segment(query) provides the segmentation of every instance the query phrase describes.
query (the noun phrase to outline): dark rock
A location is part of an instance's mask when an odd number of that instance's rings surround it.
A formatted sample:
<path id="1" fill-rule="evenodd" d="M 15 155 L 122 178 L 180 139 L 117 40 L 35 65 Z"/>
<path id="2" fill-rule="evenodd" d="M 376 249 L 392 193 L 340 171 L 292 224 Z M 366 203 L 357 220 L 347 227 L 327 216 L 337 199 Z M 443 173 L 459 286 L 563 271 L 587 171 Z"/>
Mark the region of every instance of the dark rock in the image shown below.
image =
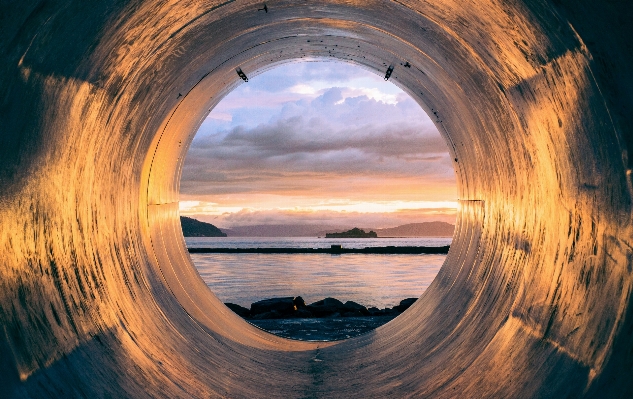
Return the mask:
<path id="1" fill-rule="evenodd" d="M 418 298 L 408 298 L 406 299 L 405 299 L 400 302 L 400 306 L 407 306 L 407 308 L 411 306 L 416 302 Z"/>
<path id="2" fill-rule="evenodd" d="M 313 303 L 308 306 L 323 306 L 334 307 L 340 309 L 346 308 L 345 307 L 345 305 L 339 300 L 335 298 L 329 297 L 322 300 Z"/>
<path id="3" fill-rule="evenodd" d="M 268 312 L 260 313 L 252 317 L 253 320 L 260 320 L 277 319 L 284 318 L 285 316 L 279 312 L 275 310 L 273 310 Z"/>
<path id="4" fill-rule="evenodd" d="M 381 312 L 381 316 L 397 315 L 399 312 L 391 308 L 384 308 Z"/>
<path id="5" fill-rule="evenodd" d="M 354 317 L 395 317 L 410 307 L 418 298 L 408 298 L 401 301 L 399 305 L 389 308 L 379 309 L 375 307 L 370 307 L 369 309 L 362 305 L 353 301 L 348 301 L 344 303 L 335 298 L 329 297 L 306 306 L 304 299 L 300 296 L 296 297 L 283 297 L 266 299 L 253 303 L 250 310 L 241 306 L 227 302 L 226 306 L 242 317 L 254 320 L 281 319 L 306 318 L 331 318 L 341 317 L 345 318 Z"/>
<path id="6" fill-rule="evenodd" d="M 264 313 L 275 311 L 279 312 L 281 314 L 290 314 L 296 310 L 296 307 L 294 301 L 294 297 L 283 297 L 281 298 L 272 298 L 259 301 L 251 304 L 250 315 L 255 316 Z"/>
<path id="7" fill-rule="evenodd" d="M 299 308 L 298 310 L 293 313 L 293 317 L 298 318 L 312 318 L 313 316 L 313 314 L 311 312 L 304 308 Z"/>
<path id="8" fill-rule="evenodd" d="M 303 308 L 307 307 L 306 306 L 304 299 L 300 296 L 298 296 L 294 298 L 294 301 L 293 301 L 297 309 Z"/>
<path id="9" fill-rule="evenodd" d="M 369 315 L 372 316 L 378 317 L 379 316 L 397 316 L 400 312 L 397 311 L 390 308 L 379 309 L 375 307 L 370 307 L 368 310 Z"/>
<path id="10" fill-rule="evenodd" d="M 269 318 L 270 314 L 270 312 L 265 312 L 251 317 L 251 320 L 265 320 Z"/>
<path id="11" fill-rule="evenodd" d="M 360 313 L 365 316 L 369 315 L 370 314 L 368 310 L 365 306 L 359 304 L 353 301 L 346 301 L 344 305 L 347 310 L 351 312 L 356 311 Z"/>
<path id="12" fill-rule="evenodd" d="M 236 304 L 230 303 L 225 303 L 226 306 L 231 310 L 241 317 L 246 318 L 250 317 L 250 311 L 249 309 Z"/>
<path id="13" fill-rule="evenodd" d="M 372 316 L 380 316 L 382 311 L 376 307 L 370 307 L 368 310 L 369 314 Z"/>
<path id="14" fill-rule="evenodd" d="M 409 308 L 417 299 L 418 298 L 408 298 L 403 300 L 402 300 L 399 305 L 395 306 L 394 307 L 393 309 L 399 312 L 403 312 Z"/>
<path id="15" fill-rule="evenodd" d="M 334 298 L 329 297 L 322 300 L 313 303 L 307 306 L 307 310 L 308 310 L 316 317 L 328 317 L 336 313 L 339 314 L 348 310 L 342 302 Z"/>

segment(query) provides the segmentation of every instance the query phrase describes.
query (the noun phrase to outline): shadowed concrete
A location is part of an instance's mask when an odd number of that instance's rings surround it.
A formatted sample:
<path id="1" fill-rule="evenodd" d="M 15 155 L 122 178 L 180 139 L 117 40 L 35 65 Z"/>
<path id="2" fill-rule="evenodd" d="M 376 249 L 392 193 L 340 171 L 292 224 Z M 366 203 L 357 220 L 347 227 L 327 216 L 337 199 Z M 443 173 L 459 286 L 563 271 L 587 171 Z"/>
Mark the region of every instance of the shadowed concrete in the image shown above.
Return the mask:
<path id="1" fill-rule="evenodd" d="M 551 1 L 322 1 L 270 0 L 264 13 L 261 3 L 249 1 L 3 2 L 0 14 L 0 131 L 0 391 L 2 397 L 61 397 L 398 398 L 633 397 L 633 344 L 631 169 L 633 97 L 630 1 Z M 215 104 L 241 81 L 237 67 L 250 78 L 273 66 L 305 57 L 327 57 L 353 63 L 383 75 L 394 65 L 390 80 L 408 92 L 434 119 L 449 145 L 459 185 L 460 207 L 453 245 L 442 270 L 427 292 L 402 316 L 367 335 L 334 344 L 287 341 L 252 327 L 228 310 L 206 287 L 191 264 L 179 227 L 178 188 L 183 159 L 197 127 Z"/>

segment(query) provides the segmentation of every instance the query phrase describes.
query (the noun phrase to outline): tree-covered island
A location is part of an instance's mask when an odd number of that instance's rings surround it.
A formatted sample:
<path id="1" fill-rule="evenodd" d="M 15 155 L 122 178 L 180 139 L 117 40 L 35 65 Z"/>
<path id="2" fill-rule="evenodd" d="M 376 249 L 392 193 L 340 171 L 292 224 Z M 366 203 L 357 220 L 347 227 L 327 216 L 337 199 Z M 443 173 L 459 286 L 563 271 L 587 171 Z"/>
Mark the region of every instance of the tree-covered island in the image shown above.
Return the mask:
<path id="1" fill-rule="evenodd" d="M 344 232 L 336 233 L 326 233 L 326 238 L 377 238 L 377 233 L 374 231 L 365 232 L 364 230 L 355 227 L 355 228 Z"/>

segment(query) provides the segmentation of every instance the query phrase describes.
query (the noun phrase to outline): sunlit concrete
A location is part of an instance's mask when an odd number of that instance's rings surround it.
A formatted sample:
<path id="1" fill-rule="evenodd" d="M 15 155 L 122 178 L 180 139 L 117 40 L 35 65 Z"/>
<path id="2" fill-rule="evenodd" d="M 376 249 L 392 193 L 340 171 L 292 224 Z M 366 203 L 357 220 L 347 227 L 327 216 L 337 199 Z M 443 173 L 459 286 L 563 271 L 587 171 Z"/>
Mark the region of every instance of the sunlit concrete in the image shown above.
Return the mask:
<path id="1" fill-rule="evenodd" d="M 633 304 L 632 299 L 631 160 L 633 100 L 630 2 L 548 1 L 266 1 L 268 12 L 256 11 L 263 3 L 246 1 L 22 2 L 1 5 L 0 152 L 0 386 L 1 397 L 407 398 L 633 397 Z M 225 308 L 198 277 L 186 252 L 178 223 L 178 188 L 182 162 L 195 131 L 211 108 L 240 81 L 236 67 L 250 77 L 276 65 L 305 57 L 329 57 L 353 63 L 383 76 L 390 65 L 395 66 L 390 80 L 408 92 L 432 116 L 449 144 L 459 184 L 460 208 L 453 247 L 435 282 L 407 313 L 370 334 L 334 344 L 287 341 L 251 327 Z"/>

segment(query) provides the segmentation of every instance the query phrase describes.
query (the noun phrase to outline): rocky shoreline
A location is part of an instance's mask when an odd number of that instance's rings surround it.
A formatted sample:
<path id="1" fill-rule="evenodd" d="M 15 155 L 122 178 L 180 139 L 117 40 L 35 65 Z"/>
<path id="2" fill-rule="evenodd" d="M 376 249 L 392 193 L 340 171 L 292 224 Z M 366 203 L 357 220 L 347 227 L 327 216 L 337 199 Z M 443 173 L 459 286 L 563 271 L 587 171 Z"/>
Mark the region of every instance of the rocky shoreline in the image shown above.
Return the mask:
<path id="1" fill-rule="evenodd" d="M 418 298 L 408 298 L 401 301 L 399 305 L 389 308 L 379 309 L 375 307 L 366 307 L 353 301 L 347 301 L 344 303 L 338 299 L 329 297 L 307 305 L 301 296 L 295 297 L 284 297 L 265 299 L 251 304 L 250 309 L 233 303 L 225 303 L 226 306 L 240 316 L 249 320 L 258 320 L 304 318 L 372 317 L 395 316 L 403 312 L 411 306 Z"/>
<path id="2" fill-rule="evenodd" d="M 224 304 L 250 323 L 264 330 L 286 338 L 316 341 L 329 341 L 345 339 L 360 335 L 370 331 L 392 320 L 411 306 L 418 298 L 408 298 L 401 301 L 399 305 L 389 308 L 379 309 L 375 307 L 367 307 L 352 301 L 343 302 L 335 298 L 328 297 L 307 305 L 301 296 L 296 297 L 285 297 L 265 299 L 251 304 L 250 309 L 233 303 Z"/>

